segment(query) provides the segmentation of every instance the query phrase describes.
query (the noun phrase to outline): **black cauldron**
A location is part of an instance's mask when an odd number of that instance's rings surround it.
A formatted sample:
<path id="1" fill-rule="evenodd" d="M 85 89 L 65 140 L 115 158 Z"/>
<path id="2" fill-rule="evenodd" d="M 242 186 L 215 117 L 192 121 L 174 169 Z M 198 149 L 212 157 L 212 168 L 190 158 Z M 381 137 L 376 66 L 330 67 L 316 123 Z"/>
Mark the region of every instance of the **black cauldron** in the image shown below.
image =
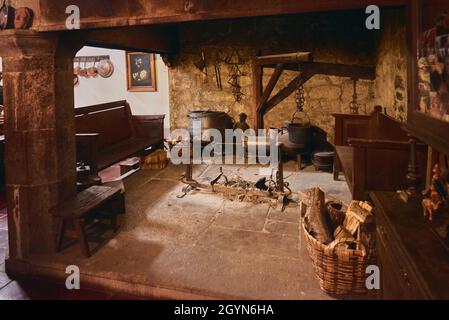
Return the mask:
<path id="1" fill-rule="evenodd" d="M 233 129 L 234 121 L 227 113 L 218 111 L 208 111 L 193 111 L 188 114 L 189 120 L 189 134 L 193 137 L 194 132 L 194 128 L 201 126 L 201 138 L 204 132 L 209 129 L 216 129 L 220 131 L 224 140 L 225 136 L 225 129 Z"/>

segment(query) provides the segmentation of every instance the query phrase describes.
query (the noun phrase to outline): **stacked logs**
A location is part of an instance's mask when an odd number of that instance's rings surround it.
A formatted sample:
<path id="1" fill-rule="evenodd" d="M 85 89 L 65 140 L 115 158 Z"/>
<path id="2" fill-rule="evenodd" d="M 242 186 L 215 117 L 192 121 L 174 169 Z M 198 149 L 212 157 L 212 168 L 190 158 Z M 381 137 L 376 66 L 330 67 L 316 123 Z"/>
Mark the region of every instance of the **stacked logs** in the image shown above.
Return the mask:
<path id="1" fill-rule="evenodd" d="M 304 221 L 306 228 L 315 239 L 324 244 L 331 244 L 334 242 L 344 242 L 348 244 L 348 247 L 355 246 L 361 243 L 370 248 L 374 248 L 374 220 L 373 209 L 369 203 L 358 201 L 352 201 L 348 209 L 339 201 L 331 200 L 326 202 L 324 192 L 318 188 L 314 188 L 303 193 L 303 203 L 307 208 Z"/>

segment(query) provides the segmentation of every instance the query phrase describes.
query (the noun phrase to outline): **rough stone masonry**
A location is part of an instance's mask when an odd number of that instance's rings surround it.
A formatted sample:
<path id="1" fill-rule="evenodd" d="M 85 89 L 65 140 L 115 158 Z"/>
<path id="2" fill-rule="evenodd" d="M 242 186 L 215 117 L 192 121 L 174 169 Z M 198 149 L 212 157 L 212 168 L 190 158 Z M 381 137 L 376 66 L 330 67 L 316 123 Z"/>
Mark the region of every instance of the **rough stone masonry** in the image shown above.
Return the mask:
<path id="1" fill-rule="evenodd" d="M 361 106 L 360 113 L 371 112 L 376 104 L 380 103 L 388 110 L 390 115 L 397 116 L 398 106 L 382 104 L 385 94 L 393 96 L 397 93 L 382 82 L 386 77 L 386 68 L 395 67 L 401 68 L 406 61 L 404 56 L 397 54 L 400 50 L 394 50 L 392 55 L 386 55 L 385 48 L 405 46 L 405 30 L 400 29 L 392 34 L 390 26 L 388 33 L 384 34 L 380 31 L 369 31 L 365 28 L 363 12 L 316 13 L 278 17 L 256 18 L 221 21 L 190 23 L 181 26 L 181 51 L 169 72 L 170 82 L 170 108 L 172 129 L 188 127 L 188 112 L 196 110 L 223 110 L 229 113 L 234 119 L 238 119 L 239 113 L 244 112 L 249 115 L 249 124 L 254 118 L 252 88 L 251 59 L 259 54 L 270 54 L 300 51 L 310 51 L 314 53 L 316 61 L 372 66 L 379 65 L 383 68 L 377 71 L 381 81 L 358 81 L 357 86 L 358 101 Z M 305 84 L 306 104 L 305 109 L 313 124 L 319 126 L 328 133 L 330 141 L 333 141 L 333 122 L 332 113 L 348 113 L 353 94 L 353 83 L 351 79 L 320 75 L 316 75 Z M 239 80 L 244 94 L 242 102 L 235 102 L 232 93 L 232 89 L 228 82 L 231 67 L 222 61 L 231 55 L 235 48 L 245 63 L 240 69 L 245 75 Z M 280 128 L 291 119 L 296 107 L 293 94 L 265 116 L 265 126 Z M 294 76 L 294 72 L 284 71 L 273 94 L 290 82 Z M 403 20 L 395 10 L 389 10 L 388 19 L 384 19 L 384 25 L 389 26 L 394 20 L 398 26 Z M 202 51 L 205 55 L 207 70 L 205 75 L 193 65 L 200 59 Z M 214 65 L 219 60 L 223 89 L 219 89 L 216 84 Z M 264 74 L 264 86 L 268 83 L 272 70 Z M 403 76 L 403 72 L 399 72 L 399 77 Z"/>

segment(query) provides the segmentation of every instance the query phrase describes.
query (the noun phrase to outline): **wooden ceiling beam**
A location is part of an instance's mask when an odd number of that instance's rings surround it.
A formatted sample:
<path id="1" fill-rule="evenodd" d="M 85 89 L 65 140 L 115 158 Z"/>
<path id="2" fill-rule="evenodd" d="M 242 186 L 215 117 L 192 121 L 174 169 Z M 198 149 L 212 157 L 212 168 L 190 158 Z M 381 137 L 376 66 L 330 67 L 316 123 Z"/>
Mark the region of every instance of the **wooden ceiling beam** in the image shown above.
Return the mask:
<path id="1" fill-rule="evenodd" d="M 211 1 L 197 0 L 154 0 L 150 1 L 138 0 L 46 0 L 12 0 L 12 6 L 20 6 L 24 3 L 32 8 L 36 14 L 35 21 L 33 28 L 38 31 L 66 31 L 66 8 L 72 5 L 77 5 L 81 13 L 81 29 L 103 28 L 138 25 L 176 23 L 205 20 L 224 19 L 291 14 L 310 12 L 363 9 L 372 4 L 373 0 L 250 0 L 240 1 L 218 0 Z M 374 3 L 380 7 L 405 5 L 408 0 L 378 0 Z"/>
<path id="2" fill-rule="evenodd" d="M 371 66 L 348 65 L 344 64 L 339 64 L 319 62 L 303 62 L 300 67 L 296 64 L 288 64 L 284 65 L 284 70 L 293 71 L 299 71 L 299 67 L 302 70 L 306 70 L 317 74 L 333 76 L 354 78 L 359 79 L 370 80 L 374 80 L 376 77 L 375 71 L 375 67 Z M 270 68 L 276 68 L 276 65 L 270 64 L 271 65 L 266 65 L 263 67 Z"/>

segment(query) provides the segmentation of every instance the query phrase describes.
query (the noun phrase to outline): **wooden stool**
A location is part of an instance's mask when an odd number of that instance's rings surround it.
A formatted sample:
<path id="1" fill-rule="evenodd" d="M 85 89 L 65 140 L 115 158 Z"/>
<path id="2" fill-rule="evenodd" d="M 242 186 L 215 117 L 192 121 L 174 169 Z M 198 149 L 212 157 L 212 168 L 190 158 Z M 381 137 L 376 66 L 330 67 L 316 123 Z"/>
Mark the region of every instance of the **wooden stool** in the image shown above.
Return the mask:
<path id="1" fill-rule="evenodd" d="M 68 222 L 72 222 L 75 228 L 76 238 L 78 239 L 82 253 L 89 258 L 91 254 L 86 233 L 86 227 L 89 221 L 96 218 L 105 218 L 110 219 L 114 233 L 118 230 L 117 221 L 117 214 L 125 212 L 124 204 L 122 197 L 121 190 L 117 188 L 102 186 L 93 186 L 79 193 L 73 198 L 59 205 L 51 210 L 51 214 L 59 220 L 59 228 L 56 240 L 56 247 L 58 252 L 60 251 Z"/>

